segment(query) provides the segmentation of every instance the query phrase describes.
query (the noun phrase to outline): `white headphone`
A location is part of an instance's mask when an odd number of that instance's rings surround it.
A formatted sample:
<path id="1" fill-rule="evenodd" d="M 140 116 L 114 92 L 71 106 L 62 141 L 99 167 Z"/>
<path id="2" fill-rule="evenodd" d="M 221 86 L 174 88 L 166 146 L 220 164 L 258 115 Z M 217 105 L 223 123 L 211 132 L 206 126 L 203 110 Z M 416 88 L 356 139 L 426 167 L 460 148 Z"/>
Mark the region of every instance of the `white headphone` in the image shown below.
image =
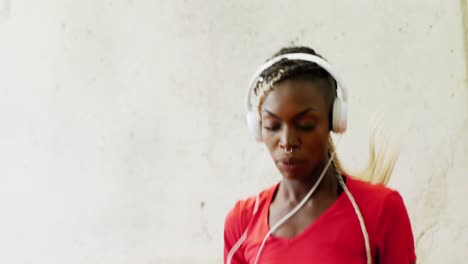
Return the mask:
<path id="1" fill-rule="evenodd" d="M 261 126 L 257 111 L 257 109 L 254 109 L 251 100 L 251 94 L 255 88 L 263 72 L 276 63 L 284 59 L 293 60 L 299 60 L 311 62 L 316 64 L 325 70 L 334 78 L 341 93 L 341 98 L 337 96 L 334 100 L 332 114 L 332 131 L 336 133 L 342 133 L 346 131 L 347 125 L 347 114 L 348 110 L 347 103 L 347 90 L 341 78 L 329 63 L 320 57 L 311 54 L 303 53 L 291 53 L 274 57 L 262 65 L 254 74 L 249 84 L 247 98 L 246 96 L 247 117 L 246 115 L 248 127 L 257 141 L 262 141 L 261 130 Z"/>

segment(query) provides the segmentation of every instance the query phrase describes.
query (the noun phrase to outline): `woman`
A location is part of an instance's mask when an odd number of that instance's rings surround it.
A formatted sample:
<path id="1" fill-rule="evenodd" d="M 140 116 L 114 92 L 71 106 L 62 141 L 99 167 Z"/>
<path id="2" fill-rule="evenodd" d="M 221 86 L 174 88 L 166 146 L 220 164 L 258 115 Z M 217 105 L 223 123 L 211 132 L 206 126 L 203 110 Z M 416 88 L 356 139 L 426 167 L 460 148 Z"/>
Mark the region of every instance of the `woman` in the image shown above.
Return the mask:
<path id="1" fill-rule="evenodd" d="M 375 158 L 372 152 L 369 168 L 361 177 L 380 184 L 374 184 L 345 174 L 336 157 L 330 132 L 341 133 L 346 130 L 346 90 L 340 78 L 330 65 L 311 49 L 306 47 L 283 48 L 254 74 L 248 96 L 248 123 L 257 139 L 264 143 L 277 167 L 283 176 L 281 182 L 261 192 L 256 196 L 237 202 L 226 217 L 224 235 L 224 264 L 250 264 L 263 263 L 267 264 L 304 263 L 356 264 L 369 263 L 392 264 L 415 264 L 414 242 L 410 222 L 401 196 L 395 191 L 384 186 L 392 170 L 395 159 L 386 164 L 378 164 L 383 158 Z M 341 91 L 341 97 L 338 97 L 337 89 Z"/>

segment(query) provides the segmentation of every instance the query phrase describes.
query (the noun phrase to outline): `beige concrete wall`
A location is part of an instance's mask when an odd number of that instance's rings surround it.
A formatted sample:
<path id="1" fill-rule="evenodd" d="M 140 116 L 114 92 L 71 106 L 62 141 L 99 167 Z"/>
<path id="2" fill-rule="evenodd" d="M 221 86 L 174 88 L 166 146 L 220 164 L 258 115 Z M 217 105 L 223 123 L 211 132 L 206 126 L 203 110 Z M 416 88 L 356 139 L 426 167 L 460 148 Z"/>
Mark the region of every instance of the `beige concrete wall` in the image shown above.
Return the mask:
<path id="1" fill-rule="evenodd" d="M 465 4 L 457 0 L 334 1 L 201 1 L 85 0 L 39 1 L 3 0 L 0 13 L 0 119 L 0 263 L 81 263 L 85 264 L 174 263 L 221 263 L 223 217 L 236 199 L 247 196 L 277 181 L 279 177 L 262 146 L 252 142 L 244 123 L 243 100 L 247 80 L 258 64 L 280 47 L 293 43 L 310 45 L 327 57 L 342 74 L 351 90 L 350 128 L 337 151 L 351 170 L 365 166 L 369 120 L 380 114 L 385 116 L 385 134 L 401 134 L 402 152 L 390 185 L 400 190 L 407 204 L 413 223 L 420 263 L 464 263 L 468 255 L 468 213 L 465 200 L 468 183 L 468 97 L 463 20 Z"/>

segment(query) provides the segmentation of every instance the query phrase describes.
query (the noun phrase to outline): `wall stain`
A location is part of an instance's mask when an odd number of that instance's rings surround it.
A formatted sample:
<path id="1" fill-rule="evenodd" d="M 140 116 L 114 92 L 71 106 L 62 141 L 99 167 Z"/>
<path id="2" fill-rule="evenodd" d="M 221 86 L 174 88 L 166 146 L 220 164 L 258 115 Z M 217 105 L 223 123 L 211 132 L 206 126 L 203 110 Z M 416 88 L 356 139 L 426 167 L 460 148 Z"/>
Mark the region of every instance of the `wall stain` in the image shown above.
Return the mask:
<path id="1" fill-rule="evenodd" d="M 10 0 L 0 0 L 4 2 L 0 3 L 0 16 L 8 17 L 10 13 L 11 5 L 11 4 Z"/>
<path id="2" fill-rule="evenodd" d="M 465 84 L 468 89 L 468 5 L 467 0 L 462 0 L 460 1 L 461 5 L 461 8 L 463 28 L 464 49 L 465 61 Z"/>

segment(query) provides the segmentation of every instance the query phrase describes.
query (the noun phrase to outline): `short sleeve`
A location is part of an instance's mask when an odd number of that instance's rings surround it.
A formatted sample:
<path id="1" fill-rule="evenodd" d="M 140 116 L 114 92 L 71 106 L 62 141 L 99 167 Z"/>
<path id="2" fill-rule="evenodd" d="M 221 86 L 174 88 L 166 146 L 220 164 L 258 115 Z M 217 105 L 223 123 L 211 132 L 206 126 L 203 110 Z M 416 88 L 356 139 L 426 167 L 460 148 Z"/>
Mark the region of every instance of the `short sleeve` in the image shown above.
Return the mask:
<path id="1" fill-rule="evenodd" d="M 237 202 L 233 208 L 229 212 L 226 217 L 225 221 L 224 230 L 224 264 L 245 264 L 247 263 L 244 259 L 242 252 L 236 248 L 237 244 L 243 233 L 241 214 L 242 213 L 241 202 Z"/>
<path id="2" fill-rule="evenodd" d="M 393 191 L 383 201 L 378 215 L 377 222 L 378 259 L 380 264 L 393 264 L 397 263 L 402 264 L 412 264 L 416 263 L 416 258 L 414 244 L 414 240 L 410 220 L 402 198 L 398 192 Z"/>

